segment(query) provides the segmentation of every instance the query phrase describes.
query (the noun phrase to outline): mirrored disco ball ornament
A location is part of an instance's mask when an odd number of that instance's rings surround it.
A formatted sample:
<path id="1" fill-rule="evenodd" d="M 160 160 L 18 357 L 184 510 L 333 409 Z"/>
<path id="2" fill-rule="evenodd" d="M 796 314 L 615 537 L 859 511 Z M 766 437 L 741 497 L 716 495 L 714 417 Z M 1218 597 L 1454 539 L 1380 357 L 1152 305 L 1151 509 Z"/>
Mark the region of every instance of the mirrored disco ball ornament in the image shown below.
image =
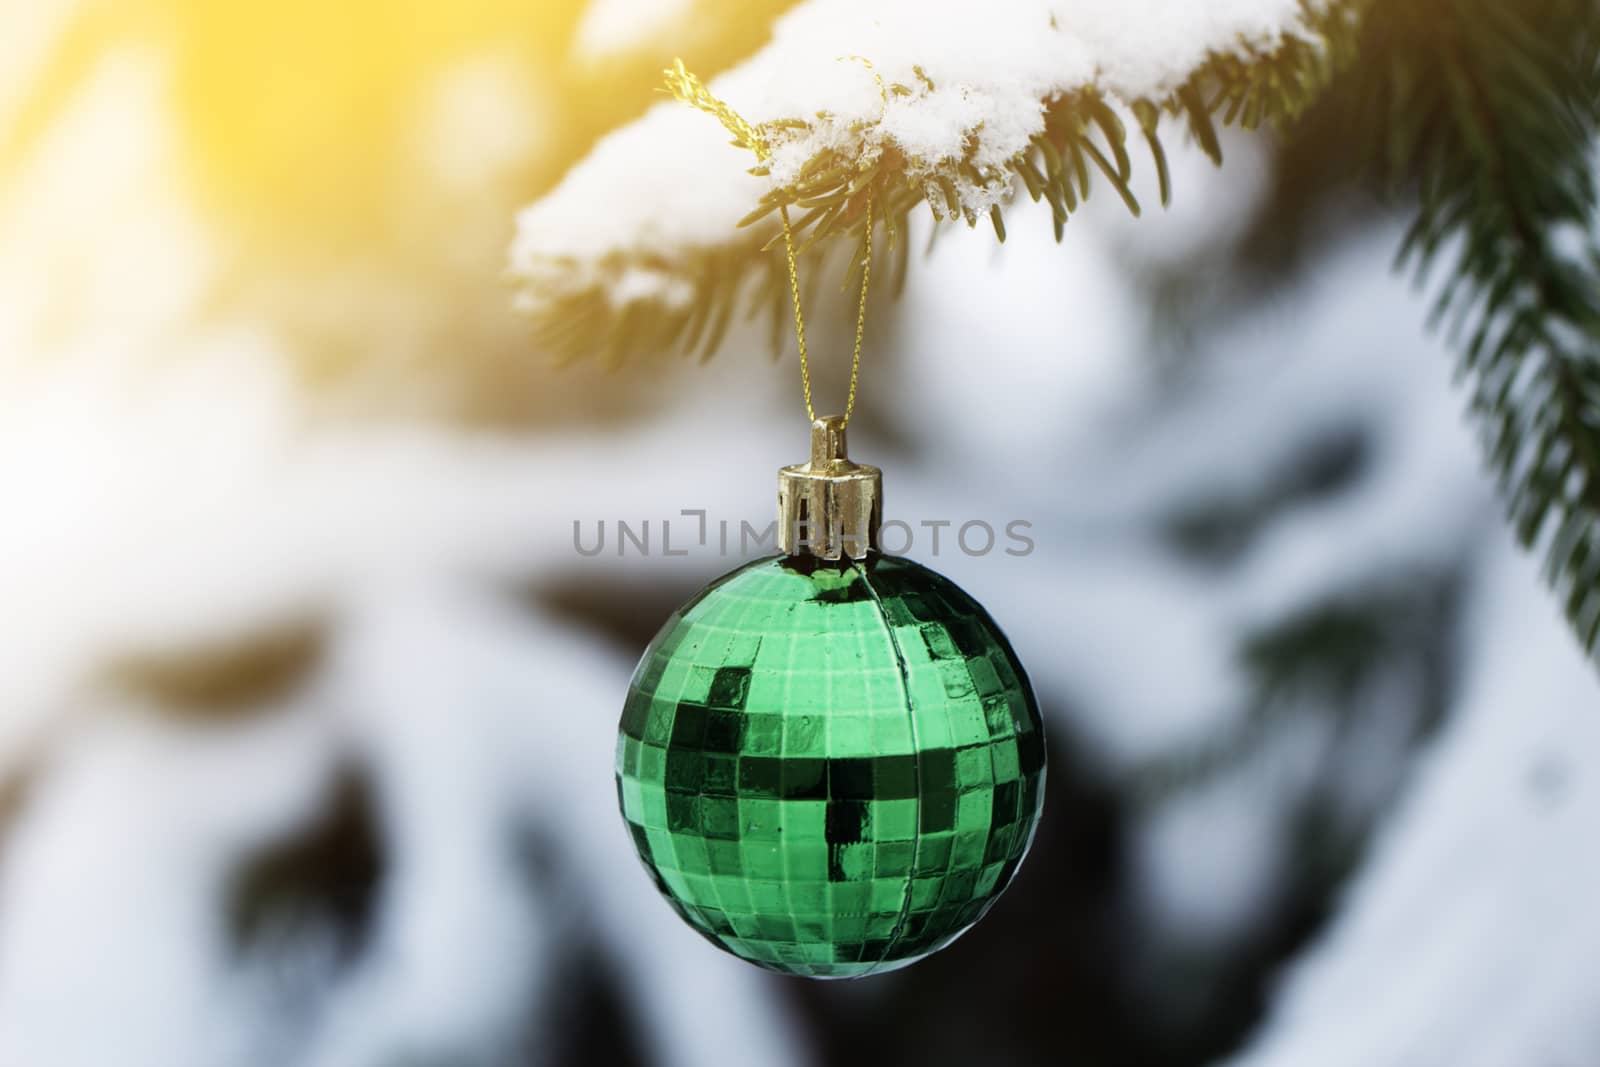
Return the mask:
<path id="1" fill-rule="evenodd" d="M 689 924 L 721 948 L 768 969 L 812 977 L 859 977 L 908 965 L 951 942 L 980 918 L 1004 890 L 1029 846 L 1041 810 L 1045 760 L 1040 715 L 1026 676 L 1004 636 L 981 606 L 947 579 L 911 561 L 875 551 L 881 473 L 846 459 L 842 419 L 815 422 L 811 462 L 780 473 L 780 556 L 752 562 L 714 582 L 672 615 L 646 651 L 630 685 L 620 727 L 616 771 L 621 808 L 638 852 L 663 895 Z"/>

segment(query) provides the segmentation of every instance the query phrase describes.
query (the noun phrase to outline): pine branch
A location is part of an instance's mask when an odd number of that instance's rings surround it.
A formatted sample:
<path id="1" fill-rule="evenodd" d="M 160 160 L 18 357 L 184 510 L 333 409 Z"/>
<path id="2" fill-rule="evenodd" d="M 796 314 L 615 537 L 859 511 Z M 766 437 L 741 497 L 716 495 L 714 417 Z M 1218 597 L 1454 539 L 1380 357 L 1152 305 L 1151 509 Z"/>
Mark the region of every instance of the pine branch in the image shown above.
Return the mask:
<path id="1" fill-rule="evenodd" d="M 1520 542 L 1544 550 L 1547 573 L 1581 642 L 1593 655 L 1600 635 L 1600 245 L 1596 240 L 1595 145 L 1600 123 L 1600 12 L 1592 0 L 1540 0 L 1513 6 L 1490 0 L 1414 0 L 1374 8 L 1364 34 L 1384 60 L 1361 74 L 1362 127 L 1379 140 L 1368 149 L 1391 181 L 1414 188 L 1419 209 L 1398 259 L 1420 273 L 1443 261 L 1449 272 L 1433 312 L 1461 349 L 1461 372 L 1469 384 L 1470 404 Z"/>
<path id="2" fill-rule="evenodd" d="M 970 137 L 963 154 L 932 161 L 918 157 L 869 120 L 840 123 L 824 112 L 811 120 L 784 118 L 756 124 L 781 162 L 750 171 L 768 182 L 734 232 L 673 250 L 616 248 L 597 256 L 550 255 L 530 239 L 513 252 L 513 271 L 539 347 L 568 362 L 597 354 L 612 366 L 641 354 L 675 350 L 707 357 L 716 350 L 735 314 L 766 315 L 774 353 L 782 348 L 788 316 L 774 216 L 785 205 L 811 273 L 834 246 L 861 247 L 868 198 L 887 239 L 875 242 L 881 254 L 891 258 L 896 291 L 907 267 L 905 235 L 912 212 L 925 205 L 937 223 L 989 221 L 1004 241 L 1004 205 L 1016 187 L 1050 204 L 1056 239 L 1096 186 L 1108 184 L 1133 215 L 1143 210 L 1133 188 L 1135 160 L 1147 156 L 1164 204 L 1172 193 L 1162 138 L 1184 129 L 1220 164 L 1219 124 L 1249 128 L 1293 119 L 1352 55 L 1361 11 L 1370 0 L 1303 1 L 1294 27 L 1263 41 L 1238 37 L 1229 48 L 1212 50 L 1174 87 L 1155 95 L 1128 95 L 1094 77 L 1038 101 L 1044 122 L 1023 148 L 999 162 L 987 162 L 978 136 Z M 885 100 L 925 98 L 942 88 L 919 66 L 906 81 L 880 80 Z M 654 280 L 634 291 L 622 280 L 642 277 Z M 749 150 L 749 137 L 736 136 L 735 143 Z"/>

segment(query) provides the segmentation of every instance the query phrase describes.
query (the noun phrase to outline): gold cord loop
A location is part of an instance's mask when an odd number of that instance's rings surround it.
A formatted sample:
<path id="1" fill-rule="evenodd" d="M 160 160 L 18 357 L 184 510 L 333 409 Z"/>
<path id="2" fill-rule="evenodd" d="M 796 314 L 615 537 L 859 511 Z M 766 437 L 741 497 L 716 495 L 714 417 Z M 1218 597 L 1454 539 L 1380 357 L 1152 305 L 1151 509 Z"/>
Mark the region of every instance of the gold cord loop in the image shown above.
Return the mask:
<path id="1" fill-rule="evenodd" d="M 735 143 L 754 152 L 761 163 L 770 161 L 771 151 L 764 129 L 748 122 L 723 101 L 713 95 L 695 75 L 687 70 L 680 59 L 664 72 L 669 90 L 679 99 L 718 119 L 735 138 Z M 817 422 L 813 401 L 809 368 L 809 360 L 794 238 L 787 203 L 779 206 L 794 316 L 805 408 L 810 422 Z M 874 196 L 869 192 L 866 200 L 862 279 L 846 408 L 840 423 L 841 427 L 848 425 L 856 403 L 873 251 Z M 881 77 L 874 73 L 887 104 L 887 99 Z M 870 63 L 859 57 L 846 57 L 860 60 L 870 68 Z"/>
<path id="2" fill-rule="evenodd" d="M 869 194 L 866 204 L 862 283 L 859 301 L 848 395 L 841 425 L 847 425 L 855 407 L 870 281 L 873 237 L 873 200 Z M 808 356 L 796 259 L 791 226 L 786 206 L 780 208 L 799 354 L 804 400 L 808 419 L 814 423 L 817 418 L 813 405 Z"/>

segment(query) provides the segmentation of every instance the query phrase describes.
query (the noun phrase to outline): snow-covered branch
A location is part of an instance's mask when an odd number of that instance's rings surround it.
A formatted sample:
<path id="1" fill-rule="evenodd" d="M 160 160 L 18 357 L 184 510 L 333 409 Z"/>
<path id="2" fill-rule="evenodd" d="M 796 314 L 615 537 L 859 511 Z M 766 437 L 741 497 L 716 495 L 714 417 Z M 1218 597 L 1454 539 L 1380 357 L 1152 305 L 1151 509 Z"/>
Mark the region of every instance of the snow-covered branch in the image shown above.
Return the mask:
<path id="1" fill-rule="evenodd" d="M 1315 94 L 1346 37 L 1355 5 L 1347 0 L 1225 0 L 1198 5 L 1182 0 L 1001 0 L 975 12 L 913 0 L 865 5 L 844 0 L 808 0 L 778 22 L 770 44 L 710 88 L 762 132 L 769 153 L 760 166 L 711 119 L 679 104 L 664 103 L 602 141 L 551 193 L 521 212 L 509 262 L 519 301 L 545 345 L 568 357 L 604 351 L 614 358 L 675 346 L 713 350 L 736 303 L 755 288 L 753 307 L 782 308 L 783 277 L 762 251 L 774 236 L 773 209 L 790 205 L 803 241 L 815 249 L 840 236 L 861 237 L 870 199 L 892 239 L 913 209 L 926 202 L 935 217 L 976 222 L 988 214 L 1003 238 L 1000 209 L 1018 185 L 1052 204 L 1057 232 L 1090 191 L 1092 173 L 1108 180 L 1136 214 L 1127 118 L 1143 135 L 1165 199 L 1169 182 L 1160 138 L 1163 118 L 1179 117 L 1216 159 L 1214 120 L 1252 125 L 1294 113 Z"/>

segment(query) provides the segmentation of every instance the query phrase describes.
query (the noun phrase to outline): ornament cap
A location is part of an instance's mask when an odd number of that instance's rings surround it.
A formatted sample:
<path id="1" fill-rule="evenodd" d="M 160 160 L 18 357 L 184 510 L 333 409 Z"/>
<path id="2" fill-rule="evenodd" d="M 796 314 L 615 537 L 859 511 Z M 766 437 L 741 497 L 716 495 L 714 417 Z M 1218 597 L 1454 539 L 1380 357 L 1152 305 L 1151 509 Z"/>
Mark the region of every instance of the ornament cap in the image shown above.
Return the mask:
<path id="1" fill-rule="evenodd" d="M 824 416 L 813 420 L 811 431 L 811 455 L 809 463 L 784 467 L 779 473 L 778 510 L 778 544 L 789 556 L 809 556 L 825 560 L 862 559 L 876 549 L 881 521 L 881 470 L 852 462 L 847 456 L 846 419 L 842 416 Z"/>

